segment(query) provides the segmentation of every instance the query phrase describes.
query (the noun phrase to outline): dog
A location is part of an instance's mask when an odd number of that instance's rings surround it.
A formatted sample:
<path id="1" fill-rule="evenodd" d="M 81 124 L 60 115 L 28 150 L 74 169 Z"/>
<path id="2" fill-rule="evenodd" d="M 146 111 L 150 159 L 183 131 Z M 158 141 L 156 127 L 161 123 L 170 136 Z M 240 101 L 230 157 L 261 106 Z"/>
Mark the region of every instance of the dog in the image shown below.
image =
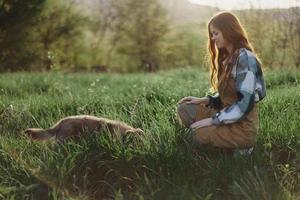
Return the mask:
<path id="1" fill-rule="evenodd" d="M 46 129 L 36 128 L 30 128 L 24 131 L 26 136 L 28 136 L 31 140 L 40 141 L 45 141 L 53 138 L 60 141 L 70 138 L 79 137 L 82 133 L 101 132 L 106 132 L 110 133 L 114 137 L 121 137 L 125 136 L 129 134 L 135 134 L 139 135 L 144 133 L 142 129 L 132 127 L 124 122 L 103 118 L 87 115 L 79 115 L 77 116 L 69 116 L 64 118 L 60 120 L 54 125 L 50 128 Z"/>

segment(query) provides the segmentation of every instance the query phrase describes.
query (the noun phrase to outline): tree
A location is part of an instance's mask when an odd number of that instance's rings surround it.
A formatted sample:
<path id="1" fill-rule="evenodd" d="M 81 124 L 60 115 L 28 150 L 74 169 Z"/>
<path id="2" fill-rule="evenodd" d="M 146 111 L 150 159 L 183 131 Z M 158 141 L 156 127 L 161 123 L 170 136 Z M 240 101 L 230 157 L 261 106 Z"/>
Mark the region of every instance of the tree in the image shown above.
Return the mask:
<path id="1" fill-rule="evenodd" d="M 31 32 L 39 49 L 40 54 L 39 54 L 41 63 L 39 64 L 39 68 L 49 70 L 56 65 L 55 68 L 69 68 L 73 66 L 74 60 L 75 54 L 74 56 L 76 46 L 79 42 L 78 41 L 81 36 L 85 26 L 84 26 L 86 18 L 80 14 L 79 10 L 76 9 L 75 2 L 72 0 L 66 1 L 52 0 L 47 3 L 44 10 L 37 16 L 35 20 L 32 24 Z"/>
<path id="2" fill-rule="evenodd" d="M 6 0 L 1 0 L 0 3 L 0 28 L 2 29 L 6 29 L 10 27 L 26 23 L 26 21 L 31 19 L 32 17 L 36 16 L 37 13 L 40 12 L 45 1 L 46 0 L 25 0 L 27 1 L 17 0 L 12 1 Z"/>
<path id="3" fill-rule="evenodd" d="M 300 14 L 300 8 L 298 7 L 296 7 L 291 9 L 291 13 L 293 20 L 294 21 L 290 24 L 291 28 L 290 36 L 291 44 L 291 48 L 294 54 L 293 58 L 294 56 L 295 66 L 298 68 L 300 68 L 300 31 L 300 17 L 299 12 Z"/>
<path id="4" fill-rule="evenodd" d="M 23 47 L 27 46 L 25 44 L 28 37 L 26 30 L 30 25 L 30 21 L 42 10 L 45 0 L 25 0 L 27 1 L 18 0 L 10 1 L 6 0 L 2 0 L 0 3 L 0 46 L 1 50 L 0 55 L 0 62 L 2 63 L 0 67 L 0 71 L 15 70 L 28 66 L 28 62 L 32 59 L 33 53 L 29 49 Z"/>
<path id="5" fill-rule="evenodd" d="M 92 62 L 97 63 L 101 65 L 109 66 L 112 60 L 116 60 L 117 59 L 112 59 L 112 55 L 121 37 L 117 34 L 120 30 L 123 25 L 125 17 L 126 16 L 124 6 L 127 1 L 111 0 L 110 1 L 104 0 L 98 0 L 94 5 L 95 13 L 91 12 L 91 17 L 92 19 L 89 27 L 91 32 L 93 36 L 90 40 L 91 44 L 91 51 L 94 57 Z"/>
<path id="6" fill-rule="evenodd" d="M 123 0 L 123 7 L 119 7 L 122 13 L 126 13 L 126 16 L 119 18 L 120 21 L 113 27 L 114 33 L 114 38 L 119 38 L 120 42 L 117 48 L 118 52 L 129 57 L 136 63 L 139 68 L 149 72 L 155 71 L 159 68 L 159 64 L 161 57 L 161 50 L 164 37 L 168 30 L 168 24 L 165 11 L 158 2 L 157 0 L 138 1 L 136 0 Z"/>

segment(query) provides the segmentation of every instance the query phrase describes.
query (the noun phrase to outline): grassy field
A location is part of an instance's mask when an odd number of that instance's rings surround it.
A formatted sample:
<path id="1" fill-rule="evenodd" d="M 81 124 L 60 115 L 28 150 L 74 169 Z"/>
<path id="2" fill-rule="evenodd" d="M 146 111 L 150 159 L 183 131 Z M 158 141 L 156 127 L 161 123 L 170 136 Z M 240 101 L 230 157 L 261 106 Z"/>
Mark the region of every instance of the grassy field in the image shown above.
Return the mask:
<path id="1" fill-rule="evenodd" d="M 266 71 L 267 97 L 259 104 L 260 118 L 260 126 L 257 145 L 252 157 L 236 156 L 232 157 L 225 155 L 218 149 L 207 147 L 191 148 L 190 131 L 179 126 L 176 116 L 176 101 L 187 95 L 204 96 L 208 88 L 208 73 L 193 69 L 179 69 L 155 74 L 131 74 L 127 75 L 109 74 L 83 74 L 35 73 L 0 74 L 0 199 L 141 199 L 183 199 L 254 199 L 276 200 L 287 199 L 300 199 L 300 122 L 299 118 L 300 108 L 300 73 L 296 71 Z M 116 140 L 105 134 L 83 136 L 79 141 L 68 141 L 64 143 L 35 143 L 27 140 L 21 131 L 29 127 L 48 127 L 64 116 L 88 114 L 121 120 L 145 131 L 145 136 L 122 141 Z"/>

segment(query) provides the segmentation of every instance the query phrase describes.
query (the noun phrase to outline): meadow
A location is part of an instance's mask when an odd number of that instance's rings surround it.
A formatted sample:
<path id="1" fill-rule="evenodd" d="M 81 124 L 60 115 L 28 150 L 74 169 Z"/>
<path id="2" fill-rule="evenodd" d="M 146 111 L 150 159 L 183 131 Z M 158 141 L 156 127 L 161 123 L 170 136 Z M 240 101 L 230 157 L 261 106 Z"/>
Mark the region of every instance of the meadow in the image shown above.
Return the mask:
<path id="1" fill-rule="evenodd" d="M 266 70 L 265 75 L 267 87 L 267 97 L 259 104 L 260 126 L 253 156 L 228 156 L 218 149 L 204 146 L 196 147 L 191 145 L 191 134 L 189 130 L 181 127 L 176 119 L 176 102 L 184 96 L 204 96 L 209 90 L 208 72 L 190 68 L 186 68 L 150 74 L 139 73 L 135 74 L 59 73 L 12 73 L 0 74 L 0 199 L 151 199 L 155 200 L 164 199 L 206 199 L 249 199 L 279 200 L 283 199 L 300 200 L 300 194 L 300 73 L 295 70 Z M 107 134 L 96 134 L 85 135 L 78 141 L 69 140 L 63 143 L 38 143 L 29 141 L 21 132 L 30 127 L 49 127 L 62 117 L 79 114 L 87 114 L 121 120 L 135 127 L 145 130 L 145 136 L 128 138 L 122 141 L 114 139 Z"/>

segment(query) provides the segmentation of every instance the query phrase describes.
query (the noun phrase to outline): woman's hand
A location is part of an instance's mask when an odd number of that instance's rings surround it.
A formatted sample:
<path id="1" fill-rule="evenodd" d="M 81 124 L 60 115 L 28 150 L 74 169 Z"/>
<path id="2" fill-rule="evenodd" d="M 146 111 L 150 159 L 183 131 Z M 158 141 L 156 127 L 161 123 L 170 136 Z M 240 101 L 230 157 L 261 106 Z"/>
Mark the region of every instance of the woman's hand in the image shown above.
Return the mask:
<path id="1" fill-rule="evenodd" d="M 190 128 L 193 130 L 204 127 L 213 125 L 212 120 L 212 118 L 208 118 L 195 122 L 194 123 L 190 125 Z"/>
<path id="2" fill-rule="evenodd" d="M 201 98 L 189 96 L 187 97 L 185 97 L 181 99 L 178 103 L 179 104 L 185 103 L 190 104 L 200 104 L 207 105 L 209 102 L 209 98 L 207 97 L 203 97 Z"/>

